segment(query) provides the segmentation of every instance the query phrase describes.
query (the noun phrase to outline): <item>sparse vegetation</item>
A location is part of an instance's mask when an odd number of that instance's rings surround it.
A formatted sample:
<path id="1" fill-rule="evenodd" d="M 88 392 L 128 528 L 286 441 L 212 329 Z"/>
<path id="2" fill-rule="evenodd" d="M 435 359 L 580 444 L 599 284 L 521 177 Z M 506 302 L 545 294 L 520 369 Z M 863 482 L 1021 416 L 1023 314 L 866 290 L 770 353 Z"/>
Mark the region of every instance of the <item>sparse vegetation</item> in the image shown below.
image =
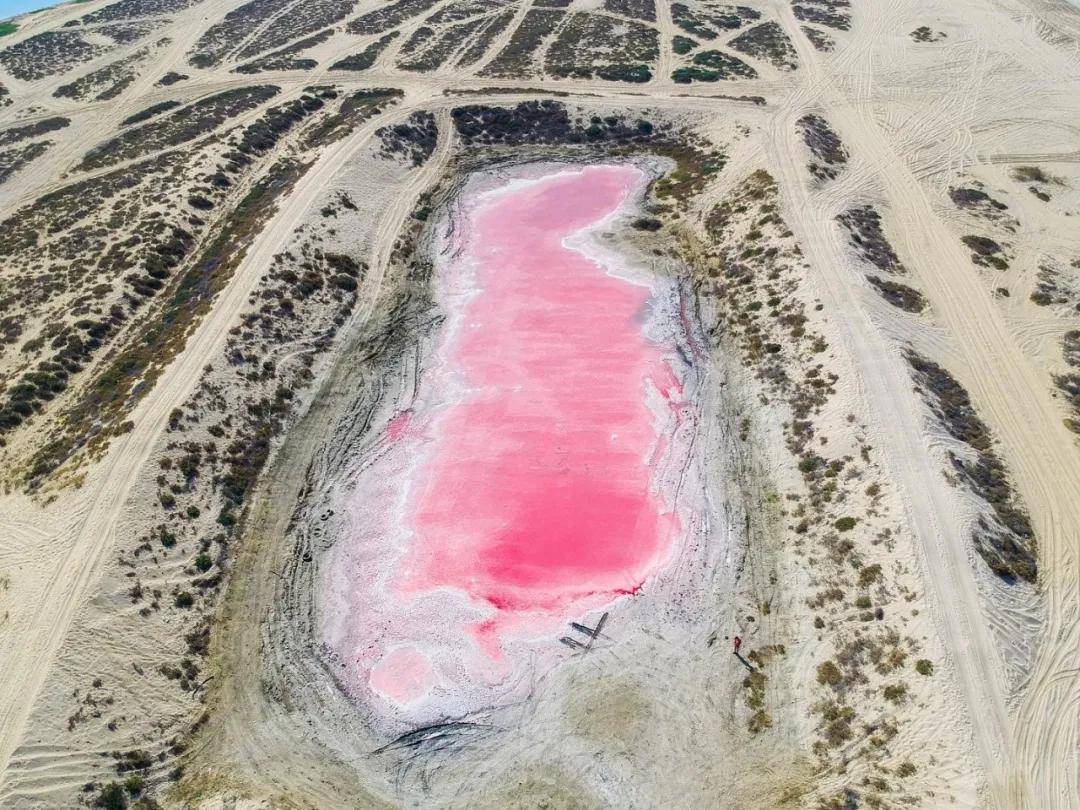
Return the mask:
<path id="1" fill-rule="evenodd" d="M 808 114 L 798 120 L 797 125 L 802 133 L 804 141 L 814 157 L 808 168 L 814 177 L 822 181 L 834 179 L 847 162 L 848 154 L 839 137 L 832 129 L 824 118 L 816 114 Z"/>
<path id="2" fill-rule="evenodd" d="M 271 71 L 311 70 L 319 66 L 314 58 L 299 56 L 305 51 L 315 47 L 329 39 L 333 32 L 332 29 L 327 29 L 312 36 L 297 41 L 289 45 L 234 68 L 234 72 L 241 74 L 252 74 Z"/>
<path id="3" fill-rule="evenodd" d="M 383 155 L 404 157 L 412 166 L 420 166 L 430 157 L 435 148 L 438 136 L 438 129 L 434 115 L 426 111 L 421 111 L 412 114 L 406 122 L 378 129 L 375 134 L 383 143 Z"/>
<path id="4" fill-rule="evenodd" d="M 84 170 L 105 167 L 121 161 L 135 159 L 155 151 L 186 143 L 215 130 L 230 118 L 264 103 L 279 92 L 279 88 L 271 85 L 238 88 L 213 95 L 177 110 L 165 117 L 139 127 L 128 130 L 89 151 L 78 168 Z"/>
<path id="5" fill-rule="evenodd" d="M 696 81 L 712 82 L 722 80 L 737 78 L 756 78 L 757 74 L 755 70 L 741 60 L 719 51 L 713 50 L 698 52 L 692 59 L 692 66 L 679 68 L 672 73 L 673 80 L 678 83 L 690 83 Z"/>
<path id="6" fill-rule="evenodd" d="M 967 235 L 962 238 L 963 243 L 972 251 L 971 259 L 976 265 L 992 267 L 999 270 L 1007 270 L 1009 265 L 1003 257 L 1003 247 L 992 239 L 983 236 L 973 235 Z"/>
<path id="7" fill-rule="evenodd" d="M 524 78 L 534 76 L 540 72 L 541 66 L 535 61 L 535 56 L 541 49 L 541 45 L 552 35 L 562 22 L 567 13 L 560 9 L 533 8 L 527 12 L 521 23 L 515 30 L 507 44 L 486 67 L 482 69 L 480 75 L 489 77 L 512 78 Z"/>
<path id="8" fill-rule="evenodd" d="M 652 77 L 651 66 L 659 56 L 659 36 L 654 28 L 633 22 L 617 23 L 610 18 L 586 13 L 574 13 L 546 52 L 545 71 L 555 77 L 592 78 L 639 83 L 648 81 Z"/>
<path id="9" fill-rule="evenodd" d="M 746 22 L 760 19 L 760 12 L 745 6 L 727 6 L 711 8 L 707 10 L 694 10 L 683 3 L 672 3 L 671 10 L 673 22 L 689 34 L 699 39 L 712 40 L 717 38 L 721 32 L 737 30 Z"/>
<path id="10" fill-rule="evenodd" d="M 751 56 L 771 62 L 776 67 L 783 70 L 795 70 L 798 66 L 797 52 L 781 26 L 774 20 L 750 28 L 728 43 L 729 47 Z"/>
<path id="11" fill-rule="evenodd" d="M 989 428 L 976 413 L 967 392 L 945 369 L 909 349 L 905 355 L 914 372 L 919 388 L 938 420 L 952 438 L 966 448 L 965 452 L 949 451 L 948 456 L 953 470 L 976 496 L 987 504 L 990 513 L 979 518 L 973 538 L 975 548 L 993 572 L 1007 581 L 1021 580 L 1034 583 L 1037 577 L 1037 558 L 1034 532 L 1025 510 L 1009 481 L 1006 469 L 994 450 Z"/>
<path id="12" fill-rule="evenodd" d="M 881 295 L 887 302 L 896 307 L 910 313 L 920 313 L 924 311 L 927 305 L 925 298 L 919 291 L 911 287 L 892 280 L 882 278 L 878 276 L 868 276 L 867 280 Z"/>
<path id="13" fill-rule="evenodd" d="M 835 46 L 835 42 L 833 38 L 824 32 L 807 25 L 802 25 L 801 30 L 817 51 L 828 52 L 833 50 Z"/>
<path id="14" fill-rule="evenodd" d="M 836 219 L 848 230 L 851 243 L 862 258 L 885 272 L 893 274 L 902 274 L 907 272 L 883 232 L 881 215 L 870 204 L 852 208 L 839 215 Z"/>
<path id="15" fill-rule="evenodd" d="M 795 18 L 803 22 L 813 23 L 838 30 L 845 31 L 850 30 L 851 18 L 849 11 L 850 3 L 846 0 L 804 0 L 805 4 L 793 3 L 792 8 Z"/>
<path id="16" fill-rule="evenodd" d="M 0 131 L 0 148 L 23 141 L 40 137 L 44 135 L 64 129 L 70 125 L 70 118 L 56 116 L 42 119 L 30 124 L 12 127 Z"/>
<path id="17" fill-rule="evenodd" d="M 330 66 L 330 70 L 343 71 L 363 71 L 370 68 L 390 43 L 398 36 L 398 32 L 395 31 L 385 35 L 362 50 L 338 61 Z"/>

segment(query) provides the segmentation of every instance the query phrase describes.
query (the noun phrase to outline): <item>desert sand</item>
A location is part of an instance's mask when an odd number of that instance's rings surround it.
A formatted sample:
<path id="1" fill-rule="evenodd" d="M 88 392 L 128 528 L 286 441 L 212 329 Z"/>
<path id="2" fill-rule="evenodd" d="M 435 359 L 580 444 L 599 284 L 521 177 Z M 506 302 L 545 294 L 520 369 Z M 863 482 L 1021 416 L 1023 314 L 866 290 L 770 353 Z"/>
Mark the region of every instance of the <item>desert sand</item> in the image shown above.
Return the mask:
<path id="1" fill-rule="evenodd" d="M 852 3 L 480 2 L 90 0 L 19 17 L 0 44 L 0 807 L 875 807 L 1080 808 L 1080 353 L 1080 9 L 1056 0 Z M 513 237 L 489 266 L 481 258 L 502 229 L 499 192 L 580 177 L 581 218 L 550 244 L 541 268 Z M 480 211 L 490 211 L 489 242 L 466 243 Z M 554 231 L 572 207 L 518 225 Z"/>

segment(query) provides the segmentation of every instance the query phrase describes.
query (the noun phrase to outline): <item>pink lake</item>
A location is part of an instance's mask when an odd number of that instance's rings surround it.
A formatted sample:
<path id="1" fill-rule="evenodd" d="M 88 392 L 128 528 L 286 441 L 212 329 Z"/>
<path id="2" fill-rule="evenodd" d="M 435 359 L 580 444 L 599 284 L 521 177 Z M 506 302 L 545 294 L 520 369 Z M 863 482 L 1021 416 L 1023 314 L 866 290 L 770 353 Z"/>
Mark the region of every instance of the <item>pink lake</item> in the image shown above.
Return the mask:
<path id="1" fill-rule="evenodd" d="M 399 708 L 443 697 L 444 701 L 519 677 L 533 644 L 556 650 L 567 623 L 637 591 L 665 560 L 680 532 L 680 523 L 655 480 L 656 461 L 669 452 L 672 428 L 682 407 L 682 387 L 669 362 L 672 347 L 648 335 L 656 280 L 632 274 L 588 238 L 590 232 L 622 209 L 647 180 L 641 170 L 627 164 L 523 172 L 466 198 L 447 246 L 453 249 L 440 269 L 447 320 L 414 406 L 391 419 L 386 429 L 387 459 L 360 497 L 393 499 L 395 507 L 375 518 L 365 500 L 359 533 L 395 536 L 385 555 L 376 555 L 379 540 L 358 538 L 353 552 L 344 551 L 330 588 L 338 593 L 328 637 L 342 655 L 356 660 L 357 675 L 375 695 Z"/>

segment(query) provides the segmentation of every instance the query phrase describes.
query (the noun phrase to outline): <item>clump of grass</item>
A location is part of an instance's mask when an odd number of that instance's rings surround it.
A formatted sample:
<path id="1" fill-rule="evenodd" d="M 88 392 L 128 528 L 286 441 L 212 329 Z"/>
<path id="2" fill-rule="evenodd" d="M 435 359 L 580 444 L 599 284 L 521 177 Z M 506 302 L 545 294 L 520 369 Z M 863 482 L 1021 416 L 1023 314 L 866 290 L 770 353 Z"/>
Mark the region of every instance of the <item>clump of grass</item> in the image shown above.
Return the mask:
<path id="1" fill-rule="evenodd" d="M 817 679 L 819 684 L 835 687 L 839 685 L 842 681 L 842 674 L 840 670 L 832 660 L 827 660 L 818 666 L 817 671 Z"/>
<path id="2" fill-rule="evenodd" d="M 962 238 L 963 243 L 972 251 L 971 258 L 974 263 L 983 266 L 991 266 L 999 270 L 1007 270 L 1009 266 L 1007 261 L 1003 257 L 1003 247 L 991 238 L 975 235 L 967 235 Z"/>
<path id="3" fill-rule="evenodd" d="M 676 35 L 672 41 L 672 49 L 676 54 L 685 55 L 698 46 L 698 42 L 690 38 L 679 35 Z"/>
<path id="4" fill-rule="evenodd" d="M 747 675 L 743 682 L 743 686 L 746 691 L 746 704 L 753 712 L 748 722 L 748 728 L 751 733 L 758 733 L 772 726 L 772 718 L 765 710 L 765 689 L 768 677 L 759 669 Z"/>
<path id="5" fill-rule="evenodd" d="M 1050 184 L 1061 184 L 1061 180 L 1048 174 L 1041 168 L 1037 166 L 1018 166 L 1013 169 L 1012 176 L 1016 179 L 1022 182 L 1034 182 Z"/>
<path id="6" fill-rule="evenodd" d="M 859 573 L 859 586 L 866 587 L 880 580 L 882 576 L 882 570 L 880 565 L 876 564 L 872 564 L 861 569 Z"/>
<path id="7" fill-rule="evenodd" d="M 817 706 L 817 711 L 821 716 L 820 730 L 823 738 L 822 744 L 830 748 L 837 748 L 853 738 L 852 724 L 856 716 L 854 711 L 851 707 L 832 701 L 828 701 Z"/>
<path id="8" fill-rule="evenodd" d="M 896 704 L 902 704 L 907 700 L 908 688 L 904 683 L 896 683 L 884 687 L 883 692 L 883 696 L 888 700 Z"/>
<path id="9" fill-rule="evenodd" d="M 102 787 L 94 799 L 93 806 L 107 810 L 125 810 L 128 806 L 128 799 L 123 786 L 118 782 L 114 781 Z"/>

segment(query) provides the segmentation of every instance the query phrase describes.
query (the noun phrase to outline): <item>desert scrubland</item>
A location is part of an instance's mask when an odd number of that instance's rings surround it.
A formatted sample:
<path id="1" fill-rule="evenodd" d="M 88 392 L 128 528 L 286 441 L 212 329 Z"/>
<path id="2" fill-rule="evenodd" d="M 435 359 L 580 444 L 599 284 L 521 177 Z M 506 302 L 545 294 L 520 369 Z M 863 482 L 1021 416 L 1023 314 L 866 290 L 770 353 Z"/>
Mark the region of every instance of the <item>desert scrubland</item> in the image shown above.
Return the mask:
<path id="1" fill-rule="evenodd" d="M 1060 2 L 794 0 L 727 5 L 704 0 L 317 0 L 91 0 L 17 17 L 0 31 L 0 799 L 2 807 L 391 807 L 1070 808 L 1080 805 L 1080 170 L 1080 10 Z"/>

